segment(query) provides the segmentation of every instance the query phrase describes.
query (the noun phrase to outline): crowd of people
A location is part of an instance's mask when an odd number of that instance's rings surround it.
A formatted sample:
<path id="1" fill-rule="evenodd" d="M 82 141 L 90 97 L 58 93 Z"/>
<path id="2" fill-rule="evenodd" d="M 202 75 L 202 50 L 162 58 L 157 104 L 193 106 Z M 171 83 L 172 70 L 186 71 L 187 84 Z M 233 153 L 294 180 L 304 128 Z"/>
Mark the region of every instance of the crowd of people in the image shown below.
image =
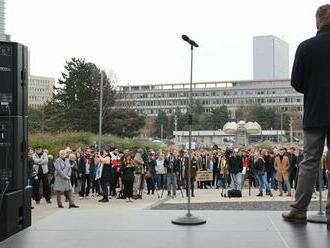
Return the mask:
<path id="1" fill-rule="evenodd" d="M 43 147 L 37 147 L 29 150 L 29 161 L 31 173 L 31 183 L 33 187 L 33 199 L 38 205 L 42 195 L 47 203 L 51 203 L 52 194 L 56 194 L 57 203 L 59 208 L 64 208 L 60 197 L 63 193 L 71 208 L 76 208 L 73 198 L 73 194 L 79 194 L 81 200 L 97 196 L 102 197 L 99 202 L 109 202 L 109 197 L 125 199 L 130 202 L 134 199 L 140 199 L 144 190 L 153 195 L 161 189 L 161 195 L 166 191 L 168 196 L 175 197 L 178 190 L 184 190 L 188 196 L 188 176 L 189 154 L 187 150 L 172 151 L 168 152 L 139 149 L 134 153 L 128 150 L 118 150 L 114 146 L 99 153 L 89 148 L 82 150 L 72 150 L 68 148 L 60 151 L 56 161 Z M 273 196 L 273 192 L 279 190 L 279 196 L 291 196 L 291 189 L 296 187 L 300 162 L 303 158 L 302 150 L 293 147 L 288 150 L 284 148 L 275 148 L 270 151 L 266 149 L 233 149 L 193 150 L 191 158 L 190 176 L 191 186 L 191 196 L 195 197 L 195 187 L 202 189 L 214 188 L 221 189 L 221 196 L 226 196 L 227 187 L 241 192 L 247 181 L 249 186 L 259 188 L 258 198 L 266 195 Z M 323 181 L 326 188 L 330 171 L 328 160 L 330 155 L 324 154 L 322 161 Z M 199 171 L 207 171 L 213 176 L 211 181 L 196 181 L 196 176 Z M 318 190 L 318 183 L 314 189 Z"/>

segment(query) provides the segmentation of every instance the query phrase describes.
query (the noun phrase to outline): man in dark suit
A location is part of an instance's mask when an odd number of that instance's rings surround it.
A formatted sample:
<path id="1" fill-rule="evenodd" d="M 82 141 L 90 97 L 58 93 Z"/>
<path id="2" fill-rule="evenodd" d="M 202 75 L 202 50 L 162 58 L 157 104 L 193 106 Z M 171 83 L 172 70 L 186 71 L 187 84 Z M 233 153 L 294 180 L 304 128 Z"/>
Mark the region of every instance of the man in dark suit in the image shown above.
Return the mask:
<path id="1" fill-rule="evenodd" d="M 176 155 L 172 151 L 169 156 L 165 159 L 164 164 L 164 165 L 167 170 L 167 184 L 168 196 L 171 196 L 171 187 L 172 185 L 173 197 L 177 196 L 176 195 L 177 183 L 177 176 L 179 172 L 179 161 Z"/>
<path id="2" fill-rule="evenodd" d="M 306 214 L 308 206 L 310 203 L 319 169 L 321 157 L 324 149 L 325 139 L 327 138 L 329 148 L 330 136 L 330 3 L 320 7 L 317 11 L 316 16 L 316 20 L 318 32 L 316 36 L 301 43 L 298 47 L 292 72 L 291 84 L 296 90 L 304 95 L 304 116 L 303 120 L 304 136 L 304 158 L 300 165 L 297 189 L 294 202 L 291 206 L 291 211 L 287 213 L 282 214 L 284 220 L 296 223 L 306 223 Z M 330 199 L 328 198 L 326 214 L 328 219 L 327 227 L 330 231 Z"/>

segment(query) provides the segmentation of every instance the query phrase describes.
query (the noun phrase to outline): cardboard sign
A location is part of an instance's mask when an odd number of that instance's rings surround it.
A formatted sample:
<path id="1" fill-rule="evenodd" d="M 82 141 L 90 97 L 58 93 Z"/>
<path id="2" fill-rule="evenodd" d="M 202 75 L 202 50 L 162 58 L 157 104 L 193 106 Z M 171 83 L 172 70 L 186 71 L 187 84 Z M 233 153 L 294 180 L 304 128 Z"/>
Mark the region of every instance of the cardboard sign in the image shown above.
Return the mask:
<path id="1" fill-rule="evenodd" d="M 197 171 L 196 174 L 196 181 L 212 181 L 213 179 L 213 173 L 210 171 Z"/>

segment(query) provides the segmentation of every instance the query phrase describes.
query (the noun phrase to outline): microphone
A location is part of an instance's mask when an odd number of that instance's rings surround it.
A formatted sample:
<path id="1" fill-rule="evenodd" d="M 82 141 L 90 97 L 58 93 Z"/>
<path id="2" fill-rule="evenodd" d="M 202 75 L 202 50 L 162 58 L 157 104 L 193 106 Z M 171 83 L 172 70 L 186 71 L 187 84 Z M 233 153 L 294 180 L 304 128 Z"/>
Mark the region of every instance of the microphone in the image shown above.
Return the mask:
<path id="1" fill-rule="evenodd" d="M 192 46 L 196 47 L 197 49 L 198 45 L 195 41 L 190 39 L 187 35 L 182 35 L 182 39 L 187 42 Z"/>

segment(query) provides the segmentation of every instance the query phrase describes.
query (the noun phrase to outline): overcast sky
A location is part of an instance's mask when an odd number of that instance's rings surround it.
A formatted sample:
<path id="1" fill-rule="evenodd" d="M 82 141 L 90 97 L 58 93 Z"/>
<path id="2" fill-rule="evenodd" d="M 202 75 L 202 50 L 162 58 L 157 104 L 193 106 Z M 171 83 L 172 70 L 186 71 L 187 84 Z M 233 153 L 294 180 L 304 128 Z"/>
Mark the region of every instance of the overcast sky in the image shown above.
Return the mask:
<path id="1" fill-rule="evenodd" d="M 189 46 L 181 38 L 181 34 L 187 34 L 201 46 L 195 50 L 194 81 L 248 80 L 253 78 L 253 36 L 273 34 L 290 43 L 290 67 L 293 60 L 296 47 L 303 40 L 315 35 L 315 12 L 318 6 L 330 2 L 317 0 L 172 0 L 7 0 L 6 32 L 12 36 L 12 40 L 26 44 L 31 51 L 31 74 L 60 78 L 66 60 L 72 57 L 83 57 L 106 70 L 115 72 L 121 84 L 189 82 L 189 63 L 190 55 Z"/>

